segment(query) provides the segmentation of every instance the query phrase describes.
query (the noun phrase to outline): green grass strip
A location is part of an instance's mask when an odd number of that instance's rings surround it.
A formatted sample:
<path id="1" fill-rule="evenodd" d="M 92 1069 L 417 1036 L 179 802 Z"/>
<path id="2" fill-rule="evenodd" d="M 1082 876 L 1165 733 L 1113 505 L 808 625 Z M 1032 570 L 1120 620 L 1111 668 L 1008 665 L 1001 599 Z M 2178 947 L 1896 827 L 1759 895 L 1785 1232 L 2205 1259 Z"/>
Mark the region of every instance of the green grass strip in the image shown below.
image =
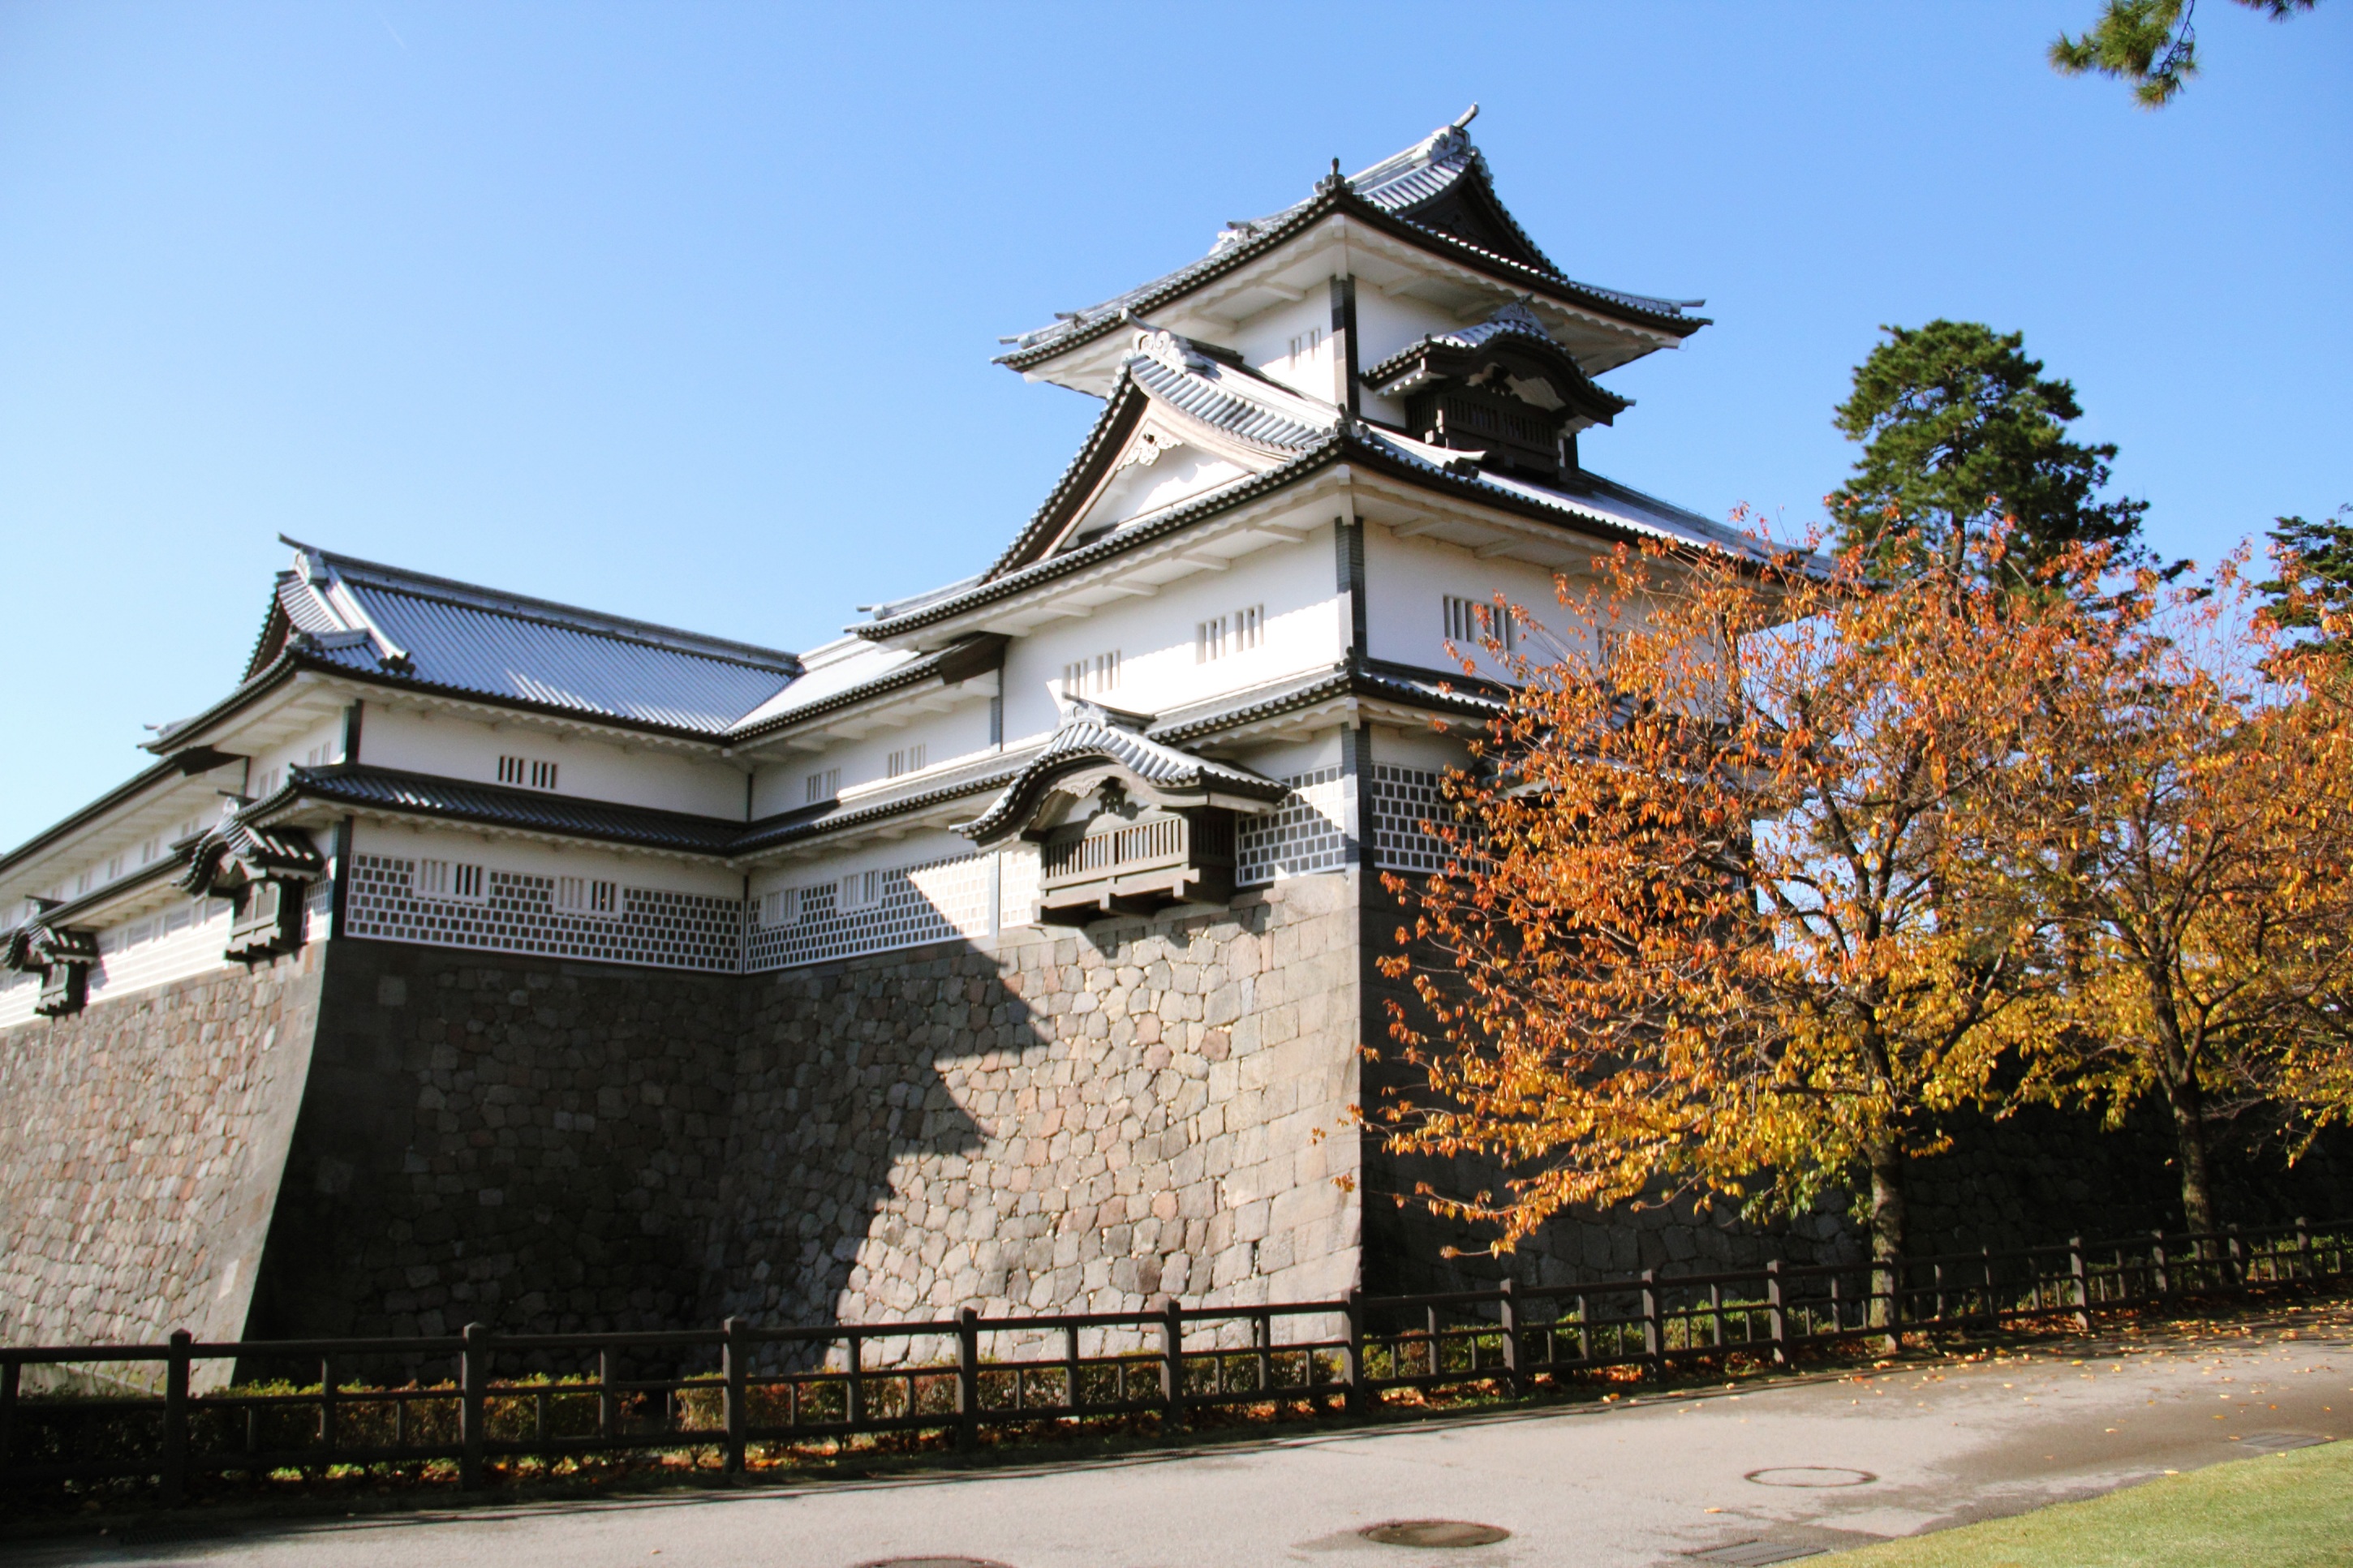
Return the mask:
<path id="1" fill-rule="evenodd" d="M 2105 1496 L 1810 1560 L 1811 1568 L 2340 1568 L 2353 1561 L 2353 1441 L 2236 1461 L 2118 1490 Z"/>

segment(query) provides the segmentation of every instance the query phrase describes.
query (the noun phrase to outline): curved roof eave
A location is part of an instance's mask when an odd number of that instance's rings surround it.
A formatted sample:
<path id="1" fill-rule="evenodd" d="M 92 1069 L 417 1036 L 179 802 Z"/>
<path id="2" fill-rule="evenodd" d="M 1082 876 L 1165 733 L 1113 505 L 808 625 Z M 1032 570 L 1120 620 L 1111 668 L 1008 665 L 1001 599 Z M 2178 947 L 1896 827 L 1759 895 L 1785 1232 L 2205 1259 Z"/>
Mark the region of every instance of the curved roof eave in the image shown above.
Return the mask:
<path id="1" fill-rule="evenodd" d="M 1347 190 L 1323 193 L 1262 232 L 1116 298 L 1076 313 L 1073 320 L 1042 331 L 1047 340 L 996 355 L 993 362 L 1026 374 L 1071 351 L 1094 342 L 1124 323 L 1127 316 L 1156 310 L 1263 257 L 1327 216 L 1339 213 L 1525 292 L 1540 293 L 1560 303 L 1650 329 L 1680 341 L 1713 322 L 1711 318 L 1686 315 L 1668 303 L 1580 282 L 1507 258 L 1386 211 Z"/>

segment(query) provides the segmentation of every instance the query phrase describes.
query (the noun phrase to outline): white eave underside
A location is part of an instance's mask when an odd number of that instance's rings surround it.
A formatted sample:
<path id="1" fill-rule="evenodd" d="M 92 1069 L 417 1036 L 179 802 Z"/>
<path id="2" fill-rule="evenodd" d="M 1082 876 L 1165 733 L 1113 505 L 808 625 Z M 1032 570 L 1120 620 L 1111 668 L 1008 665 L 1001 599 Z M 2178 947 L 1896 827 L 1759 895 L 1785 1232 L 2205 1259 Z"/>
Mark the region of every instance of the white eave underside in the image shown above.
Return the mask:
<path id="1" fill-rule="evenodd" d="M 1523 300 L 1589 378 L 1680 342 L 1680 338 L 1520 289 L 1335 213 L 1276 248 L 1153 310 L 1152 324 L 1208 342 L 1223 342 L 1236 325 L 1276 306 L 1303 300 L 1336 277 L 1353 275 L 1360 287 L 1430 302 L 1465 324 L 1482 319 L 1505 303 Z M 1053 383 L 1098 396 L 1107 396 L 1131 348 L 1129 333 L 1112 330 L 1024 372 L 1026 379 Z"/>

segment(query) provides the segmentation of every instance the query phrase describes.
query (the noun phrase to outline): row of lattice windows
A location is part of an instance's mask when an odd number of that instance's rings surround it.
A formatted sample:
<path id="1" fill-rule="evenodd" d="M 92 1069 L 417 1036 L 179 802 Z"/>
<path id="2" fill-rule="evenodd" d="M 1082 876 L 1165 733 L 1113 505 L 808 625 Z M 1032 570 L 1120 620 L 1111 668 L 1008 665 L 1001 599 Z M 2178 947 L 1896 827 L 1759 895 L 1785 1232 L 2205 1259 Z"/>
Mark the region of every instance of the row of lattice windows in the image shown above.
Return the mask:
<path id="1" fill-rule="evenodd" d="M 745 935 L 744 969 L 757 972 L 960 938 L 989 935 L 997 889 L 991 879 L 996 857 L 977 855 L 947 858 L 909 868 L 864 869 L 794 888 L 774 889 L 755 902 L 755 921 Z"/>
<path id="2" fill-rule="evenodd" d="M 736 973 L 741 962 L 742 909 L 734 899 L 627 887 L 617 888 L 618 910 L 599 914 L 559 906 L 559 894 L 571 894 L 586 904 L 600 889 L 559 888 L 559 879 L 489 868 L 482 895 L 474 900 L 428 893 L 419 887 L 420 861 L 370 854 L 354 855 L 343 910 L 342 935 L 704 971 Z"/>
<path id="3" fill-rule="evenodd" d="M 747 909 L 734 900 L 484 868 L 477 897 L 450 897 L 442 864 L 367 854 L 354 856 L 343 935 L 718 972 L 757 972 L 989 933 L 1029 920 L 1039 875 L 1035 852 L 1023 847 L 997 856 L 966 856 L 895 869 L 868 868 L 764 894 Z M 1244 886 L 1341 868 L 1346 864 L 1345 775 L 1335 766 L 1283 779 L 1292 792 L 1280 805 L 1237 822 L 1237 880 Z M 1437 773 L 1375 764 L 1367 788 L 1373 863 L 1385 869 L 1433 872 L 1444 866 L 1443 847 L 1421 825 L 1443 810 Z"/>

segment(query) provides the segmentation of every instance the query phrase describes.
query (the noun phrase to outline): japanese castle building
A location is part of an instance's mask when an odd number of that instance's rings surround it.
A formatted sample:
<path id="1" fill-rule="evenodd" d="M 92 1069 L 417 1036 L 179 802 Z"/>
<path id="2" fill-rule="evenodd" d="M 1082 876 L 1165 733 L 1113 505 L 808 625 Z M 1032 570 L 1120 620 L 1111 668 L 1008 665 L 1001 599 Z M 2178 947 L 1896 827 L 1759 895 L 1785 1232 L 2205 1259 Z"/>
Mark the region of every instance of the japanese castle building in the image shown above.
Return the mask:
<path id="1" fill-rule="evenodd" d="M 1556 587 L 1621 542 L 1733 546 L 1728 530 L 1582 468 L 1577 437 L 1629 407 L 1598 379 L 1704 326 L 1687 305 L 1573 282 L 1501 205 L 1464 120 L 1272 216 L 1226 227 L 1198 261 L 1008 343 L 1000 363 L 1102 399 L 1101 418 L 1034 515 L 974 544 L 975 575 L 871 614 L 797 655 L 567 606 L 291 542 L 249 658 L 216 703 L 156 732 L 144 771 L 0 859 L 8 918 L 0 1020 L 5 1333 L 16 1339 L 445 1329 L 470 1319 L 554 1328 L 713 1320 L 723 1310 L 809 1320 L 1028 1306 L 1301 1296 L 1403 1277 L 1409 1221 L 1364 1206 L 1381 1173 L 1345 1112 L 1363 1092 L 1356 1045 L 1382 1035 L 1374 960 L 1388 937 L 1376 871 L 1435 866 L 1418 823 L 1491 697 L 1457 662 L 1505 600 L 1545 614 Z"/>

